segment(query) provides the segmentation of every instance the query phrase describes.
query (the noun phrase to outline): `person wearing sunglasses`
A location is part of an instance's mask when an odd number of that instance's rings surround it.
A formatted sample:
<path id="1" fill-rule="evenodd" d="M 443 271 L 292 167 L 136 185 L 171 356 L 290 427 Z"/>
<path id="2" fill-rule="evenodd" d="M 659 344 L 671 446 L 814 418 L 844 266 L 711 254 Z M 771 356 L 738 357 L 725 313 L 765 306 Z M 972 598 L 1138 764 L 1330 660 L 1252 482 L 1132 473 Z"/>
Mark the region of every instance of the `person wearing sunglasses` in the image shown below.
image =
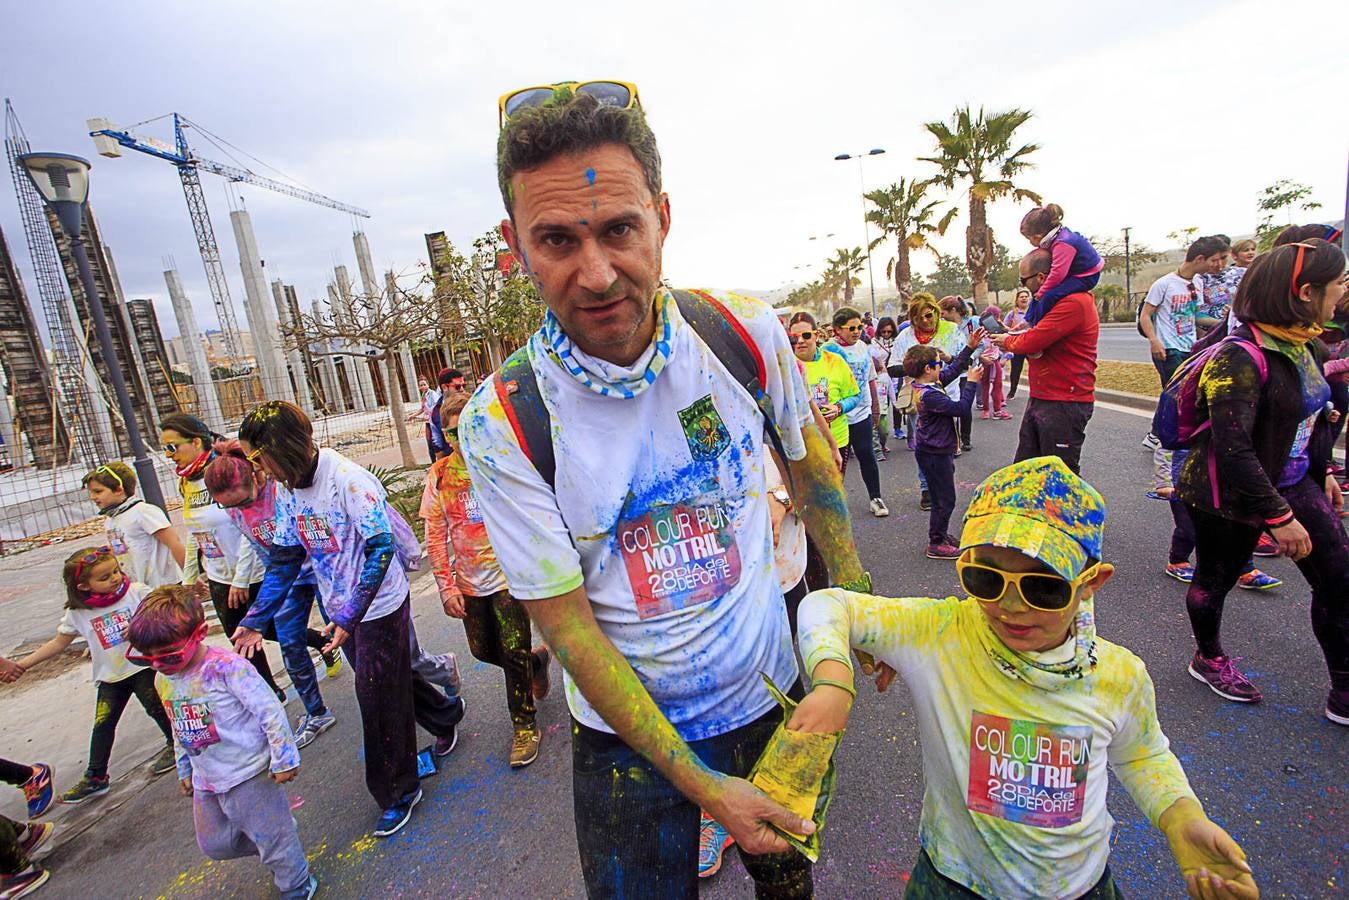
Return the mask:
<path id="1" fill-rule="evenodd" d="M 547 308 L 544 323 L 489 390 L 476 391 L 459 422 L 460 445 L 510 595 L 520 601 L 565 669 L 571 716 L 576 832 L 582 873 L 591 896 L 637 892 L 661 896 L 696 894 L 701 809 L 727 829 L 759 890 L 781 898 L 810 895 L 810 864 L 771 829 L 769 822 L 801 835 L 815 827 L 744 780 L 782 719 L 760 673 L 792 692 L 798 679 L 784 600 L 775 571 L 762 447 L 775 443 L 792 499 L 836 583 L 865 583 L 839 478 L 782 326 L 766 303 L 726 292 L 678 292 L 662 283 L 662 248 L 672 222 L 656 141 L 633 89 L 610 92 L 610 81 L 513 92 L 503 97 L 497 159 L 505 239 Z M 716 328 L 744 355 L 733 360 L 713 353 Z M 546 416 L 549 455 L 525 426 Z M 728 364 L 752 363 L 754 376 L 741 379 Z"/>
<path id="2" fill-rule="evenodd" d="M 848 452 L 844 454 L 845 476 L 848 459 L 855 455 L 869 498 L 869 509 L 874 517 L 887 517 L 889 511 L 881 495 L 881 484 L 873 435 L 879 427 L 880 407 L 877 382 L 877 367 L 872 358 L 869 345 L 862 340 L 864 325 L 860 311 L 847 307 L 839 307 L 832 317 L 834 337 L 823 348 L 841 356 L 849 365 L 859 391 L 857 404 L 845 414 L 848 432 Z"/>
<path id="3" fill-rule="evenodd" d="M 108 543 L 118 555 L 120 565 L 133 580 L 153 587 L 168 583 L 178 583 L 182 580 L 185 549 L 179 531 L 171 525 L 163 510 L 136 497 L 137 479 L 133 468 L 120 460 L 95 467 L 81 479 L 91 501 L 104 517 Z"/>
<path id="4" fill-rule="evenodd" d="M 851 650 L 868 652 L 903 678 L 916 708 L 925 783 L 918 855 L 905 893 L 923 897 L 1117 897 L 1108 863 L 1114 821 L 1107 808 L 1108 772 L 1112 769 L 1139 808 L 1167 839 L 1190 897 L 1253 898 L 1258 894 L 1245 854 L 1226 832 L 1207 818 L 1157 720 L 1153 686 L 1141 659 L 1096 632 L 1095 603 L 1114 570 L 1101 556 L 1106 507 L 1099 493 L 1052 455 L 1015 463 L 993 473 L 975 490 L 964 518 L 957 572 L 965 598 L 885 598 L 833 588 L 808 595 L 800 608 L 800 648 L 814 685 L 787 725 L 790 730 L 837 731 L 846 727 L 854 696 Z"/>
<path id="5" fill-rule="evenodd" d="M 1224 605 L 1261 533 L 1267 531 L 1283 554 L 1294 560 L 1311 588 L 1311 622 L 1329 671 L 1330 687 L 1323 713 L 1332 722 L 1349 727 L 1349 543 L 1339 513 L 1343 507 L 1341 488 L 1329 468 L 1332 432 L 1326 411 L 1331 392 L 1321 371 L 1325 350 L 1317 338 L 1346 295 L 1344 254 L 1334 244 L 1314 240 L 1282 245 L 1256 258 L 1240 284 L 1233 308 L 1241 324 L 1230 339 L 1205 365 L 1198 384 L 1211 426 L 1197 435 L 1179 472 L 1176 489 L 1194 524 L 1196 567 L 1185 601 L 1197 647 L 1187 671 L 1228 701 L 1258 702 L 1263 694 L 1234 664 L 1219 635 Z M 1263 375 L 1251 350 L 1263 355 Z"/>
<path id="6" fill-rule="evenodd" d="M 443 399 L 448 396 L 457 395 L 466 397 L 469 393 L 466 376 L 458 369 L 448 367 L 441 370 L 438 376 L 438 387 L 427 417 L 427 437 L 431 462 L 449 455 L 451 451 L 443 436 L 440 412 Z"/>
<path id="7" fill-rule="evenodd" d="M 157 671 L 155 686 L 164 709 L 169 712 L 177 745 L 176 767 L 182 793 L 192 798 L 197 845 L 208 858 L 219 860 L 258 856 L 270 870 L 282 900 L 309 900 L 317 891 L 318 881 L 310 872 L 285 785 L 299 775 L 300 755 L 282 705 L 256 671 L 230 649 L 203 644 L 208 628 L 201 606 L 182 585 L 175 585 L 151 590 L 127 627 L 128 660 Z"/>

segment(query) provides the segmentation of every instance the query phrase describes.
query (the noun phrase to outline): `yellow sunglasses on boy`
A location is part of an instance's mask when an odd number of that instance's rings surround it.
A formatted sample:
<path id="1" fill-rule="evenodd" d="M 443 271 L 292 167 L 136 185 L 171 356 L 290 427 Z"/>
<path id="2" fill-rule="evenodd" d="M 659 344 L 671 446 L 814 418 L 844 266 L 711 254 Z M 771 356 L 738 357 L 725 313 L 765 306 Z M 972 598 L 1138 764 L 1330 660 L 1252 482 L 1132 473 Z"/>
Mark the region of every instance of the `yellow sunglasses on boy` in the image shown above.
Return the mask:
<path id="1" fill-rule="evenodd" d="M 523 109 L 541 106 L 552 98 L 559 88 L 570 88 L 574 94 L 588 94 L 594 96 L 602 105 L 609 105 L 624 109 L 641 106 L 637 86 L 629 82 L 612 80 L 583 81 L 565 81 L 547 85 L 538 85 L 521 88 L 501 95 L 498 102 L 500 127 L 513 115 Z"/>

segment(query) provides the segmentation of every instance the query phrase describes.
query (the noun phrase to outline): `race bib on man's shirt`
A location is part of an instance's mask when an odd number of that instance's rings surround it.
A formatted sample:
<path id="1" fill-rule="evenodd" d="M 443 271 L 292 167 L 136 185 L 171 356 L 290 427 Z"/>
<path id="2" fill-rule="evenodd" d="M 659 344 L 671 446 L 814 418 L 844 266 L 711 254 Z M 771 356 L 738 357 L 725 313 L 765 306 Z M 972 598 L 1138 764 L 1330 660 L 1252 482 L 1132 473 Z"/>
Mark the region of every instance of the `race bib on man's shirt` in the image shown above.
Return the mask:
<path id="1" fill-rule="evenodd" d="M 205 558 L 212 559 L 219 559 L 225 556 L 224 552 L 216 540 L 213 534 L 206 532 L 195 532 L 194 535 L 197 545 Z"/>
<path id="2" fill-rule="evenodd" d="M 102 615 L 95 617 L 91 620 L 91 627 L 102 648 L 106 650 L 124 642 L 131 617 L 131 613 L 126 610 L 114 610 Z"/>
<path id="3" fill-rule="evenodd" d="M 1053 724 L 1007 718 L 974 711 L 971 720 L 967 807 L 973 811 L 1038 828 L 1059 828 L 1077 823 L 1082 819 L 1090 757 L 1091 727 Z"/>
<path id="4" fill-rule="evenodd" d="M 310 554 L 321 553 L 325 554 L 339 552 L 338 543 L 325 517 L 317 514 L 302 514 L 296 516 L 296 527 L 301 540 Z"/>
<path id="5" fill-rule="evenodd" d="M 179 741 L 190 754 L 198 754 L 209 746 L 220 742 L 219 734 L 213 720 L 209 704 L 205 699 L 192 700 L 184 699 L 173 699 L 164 704 L 171 720 L 173 731 Z"/>
<path id="6" fill-rule="evenodd" d="M 741 561 L 730 516 L 721 502 L 700 505 L 690 504 L 662 505 L 644 515 L 620 520 L 616 533 L 619 547 L 633 592 L 639 618 L 644 619 L 706 603 L 726 593 L 738 583 L 741 573 Z"/>

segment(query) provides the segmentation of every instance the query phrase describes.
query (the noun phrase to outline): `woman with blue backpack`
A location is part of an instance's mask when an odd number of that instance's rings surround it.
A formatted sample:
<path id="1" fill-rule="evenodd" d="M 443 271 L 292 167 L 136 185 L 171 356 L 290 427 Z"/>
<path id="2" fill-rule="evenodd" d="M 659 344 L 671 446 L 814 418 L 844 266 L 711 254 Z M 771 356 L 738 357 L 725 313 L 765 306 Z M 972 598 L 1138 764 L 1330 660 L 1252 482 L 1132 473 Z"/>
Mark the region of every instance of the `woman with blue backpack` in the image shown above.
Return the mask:
<path id="1" fill-rule="evenodd" d="M 1268 531 L 1285 555 L 1294 560 L 1312 589 L 1311 617 L 1314 633 L 1324 652 L 1332 683 L 1324 713 L 1332 722 L 1349 727 L 1349 540 L 1339 520 L 1343 502 L 1340 486 L 1330 474 L 1329 388 L 1323 374 L 1324 350 L 1317 338 L 1345 295 L 1345 257 L 1339 248 L 1320 239 L 1279 246 L 1255 260 L 1240 286 L 1232 308 L 1240 324 L 1228 337 L 1205 352 L 1190 376 L 1172 379 L 1194 385 L 1191 391 L 1183 387 L 1173 396 L 1178 434 L 1192 450 L 1178 473 L 1177 492 L 1195 522 L 1197 567 L 1185 600 L 1198 648 L 1188 668 L 1191 675 L 1228 700 L 1251 703 L 1261 700 L 1261 692 L 1234 665 L 1219 637 L 1224 600 L 1238 579 L 1262 531 Z"/>

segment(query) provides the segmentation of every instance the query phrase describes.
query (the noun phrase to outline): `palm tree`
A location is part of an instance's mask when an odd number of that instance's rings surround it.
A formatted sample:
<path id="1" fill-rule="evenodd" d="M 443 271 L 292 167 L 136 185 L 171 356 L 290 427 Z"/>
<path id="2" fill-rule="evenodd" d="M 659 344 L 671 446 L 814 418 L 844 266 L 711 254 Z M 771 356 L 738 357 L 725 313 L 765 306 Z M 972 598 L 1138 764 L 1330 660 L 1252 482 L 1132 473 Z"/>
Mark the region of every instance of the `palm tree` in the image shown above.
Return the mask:
<path id="1" fill-rule="evenodd" d="M 851 306 L 855 287 L 860 284 L 860 279 L 855 277 L 866 264 L 866 255 L 861 247 L 854 248 L 839 248 L 834 255 L 828 262 L 831 272 L 836 275 L 839 285 L 843 290 L 843 306 Z"/>
<path id="2" fill-rule="evenodd" d="M 987 298 L 987 278 L 993 255 L 993 237 L 986 218 L 986 203 L 1008 196 L 1040 203 L 1040 195 L 1013 184 L 1013 178 L 1035 166 L 1025 158 L 1040 148 L 1036 143 L 1026 143 L 1013 151 L 1014 132 L 1032 117 L 1032 112 L 1016 108 L 986 115 L 982 106 L 975 117 L 967 105 L 956 110 L 951 123 L 929 122 L 924 126 L 937 141 L 938 156 L 918 158 L 940 168 L 932 181 L 954 191 L 957 182 L 968 181 L 969 219 L 966 235 L 966 258 L 976 303 Z"/>
<path id="3" fill-rule="evenodd" d="M 891 235 L 897 240 L 897 255 L 887 265 L 887 280 L 893 277 L 902 299 L 906 302 L 912 297 L 912 273 L 910 263 L 910 251 L 925 249 L 937 255 L 937 250 L 930 242 L 931 237 L 944 232 L 959 210 L 953 208 L 938 222 L 934 223 L 933 218 L 940 201 L 926 199 L 926 192 L 933 182 L 902 179 L 887 188 L 875 190 L 864 195 L 876 208 L 866 212 L 866 219 L 880 228 L 882 235 L 871 244 L 872 249 L 884 242 Z"/>

